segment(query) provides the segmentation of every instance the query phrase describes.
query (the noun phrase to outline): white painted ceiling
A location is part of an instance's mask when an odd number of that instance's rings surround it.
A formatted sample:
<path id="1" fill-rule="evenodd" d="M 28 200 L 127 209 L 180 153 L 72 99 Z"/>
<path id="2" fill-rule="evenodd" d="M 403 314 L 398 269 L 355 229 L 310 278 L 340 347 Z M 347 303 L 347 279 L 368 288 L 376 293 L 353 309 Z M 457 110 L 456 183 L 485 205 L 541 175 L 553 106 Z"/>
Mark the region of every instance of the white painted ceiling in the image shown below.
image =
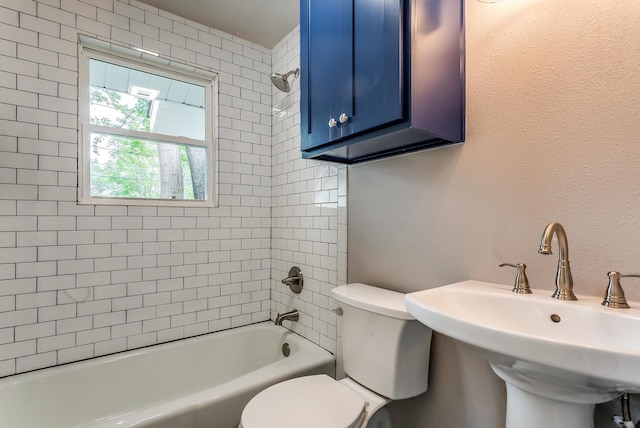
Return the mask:
<path id="1" fill-rule="evenodd" d="M 145 3 L 185 18 L 220 30 L 237 36 L 268 48 L 272 48 L 290 32 L 299 22 L 299 0 L 139 0 Z"/>

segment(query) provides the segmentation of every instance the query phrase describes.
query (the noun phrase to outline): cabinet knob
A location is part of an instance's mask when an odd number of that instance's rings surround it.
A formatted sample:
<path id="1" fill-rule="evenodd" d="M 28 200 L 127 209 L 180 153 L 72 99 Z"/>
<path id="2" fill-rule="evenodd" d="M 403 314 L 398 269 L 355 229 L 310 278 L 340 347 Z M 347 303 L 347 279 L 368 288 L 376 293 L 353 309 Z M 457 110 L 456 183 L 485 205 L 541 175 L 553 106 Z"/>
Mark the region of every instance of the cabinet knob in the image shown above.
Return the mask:
<path id="1" fill-rule="evenodd" d="M 342 124 L 348 121 L 349 120 L 349 116 L 344 113 L 342 113 L 339 117 L 339 122 Z"/>
<path id="2" fill-rule="evenodd" d="M 331 128 L 333 128 L 337 126 L 337 120 L 336 122 L 335 118 L 331 118 L 328 123 L 328 126 Z"/>

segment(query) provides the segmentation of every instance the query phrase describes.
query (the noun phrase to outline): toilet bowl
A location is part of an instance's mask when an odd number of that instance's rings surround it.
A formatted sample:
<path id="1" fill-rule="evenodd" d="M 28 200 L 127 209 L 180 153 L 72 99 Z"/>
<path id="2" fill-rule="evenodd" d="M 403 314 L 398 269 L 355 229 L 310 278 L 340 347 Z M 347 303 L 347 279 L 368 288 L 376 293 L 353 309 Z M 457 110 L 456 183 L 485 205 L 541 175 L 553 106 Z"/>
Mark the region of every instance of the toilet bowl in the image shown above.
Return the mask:
<path id="1" fill-rule="evenodd" d="M 337 381 L 325 375 L 306 376 L 285 381 L 267 388 L 255 396 L 244 408 L 238 428 L 392 428 L 390 413 L 386 406 L 390 401 L 413 397 L 426 391 L 428 382 L 428 369 L 432 331 L 412 317 L 404 308 L 404 294 L 361 284 L 349 284 L 332 289 L 332 295 L 340 304 L 343 314 L 342 346 L 345 371 L 349 377 Z"/>

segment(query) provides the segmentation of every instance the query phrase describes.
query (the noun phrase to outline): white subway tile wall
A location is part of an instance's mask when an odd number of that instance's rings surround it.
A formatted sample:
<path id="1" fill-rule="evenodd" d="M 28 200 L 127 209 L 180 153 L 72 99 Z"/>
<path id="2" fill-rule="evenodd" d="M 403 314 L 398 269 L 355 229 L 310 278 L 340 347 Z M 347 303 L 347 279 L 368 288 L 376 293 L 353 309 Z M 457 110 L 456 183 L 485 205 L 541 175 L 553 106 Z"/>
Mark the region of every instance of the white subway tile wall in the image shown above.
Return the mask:
<path id="1" fill-rule="evenodd" d="M 298 322 L 285 321 L 284 325 L 332 352 L 336 353 L 337 339 L 335 303 L 330 294 L 331 289 L 346 282 L 347 228 L 346 198 L 347 184 L 347 167 L 319 161 L 300 159 L 300 81 L 290 76 L 291 92 L 285 93 L 273 88 L 273 113 L 272 126 L 273 130 L 272 161 L 273 182 L 272 193 L 272 265 L 271 316 L 297 308 L 301 314 Z M 300 40 L 299 29 L 295 29 L 273 48 L 272 71 L 283 74 L 300 66 Z M 298 266 L 304 274 L 304 290 L 299 294 L 295 294 L 281 282 L 292 266 Z"/>
<path id="2" fill-rule="evenodd" d="M 276 313 L 296 308 L 301 312 L 300 322 L 285 325 L 332 352 L 336 351 L 336 317 L 330 289 L 346 281 L 346 167 L 300 159 L 299 82 L 293 79 L 290 94 L 279 92 L 269 84 L 270 71 L 285 72 L 299 66 L 299 29 L 286 36 L 272 51 L 133 0 L 54 1 L 0 0 L 0 377 L 275 318 Z M 153 50 L 176 66 L 196 67 L 219 73 L 219 207 L 210 209 L 153 207 L 79 206 L 75 203 L 77 178 L 77 42 L 78 33 L 129 47 Z M 301 266 L 306 277 L 305 288 L 298 296 L 279 283 L 293 265 Z"/>
<path id="3" fill-rule="evenodd" d="M 0 0 L 0 377 L 265 320 L 271 317 L 272 137 L 272 91 L 270 79 L 272 51 L 133 0 Z M 219 73 L 218 168 L 219 207 L 213 209 L 76 205 L 77 167 L 77 42 L 79 33 L 128 47 L 153 50 L 172 63 L 189 69 L 196 67 Z M 318 279 L 311 275 L 310 289 L 325 290 L 335 276 L 335 232 L 328 227 L 337 222 L 334 207 L 306 213 L 315 224 L 319 255 L 301 264 L 318 269 Z M 327 304 L 310 292 L 307 312 L 317 316 L 317 322 L 305 314 L 303 325 L 318 342 L 330 345 L 336 334 L 324 311 Z M 317 165 L 326 179 L 336 170 Z"/>

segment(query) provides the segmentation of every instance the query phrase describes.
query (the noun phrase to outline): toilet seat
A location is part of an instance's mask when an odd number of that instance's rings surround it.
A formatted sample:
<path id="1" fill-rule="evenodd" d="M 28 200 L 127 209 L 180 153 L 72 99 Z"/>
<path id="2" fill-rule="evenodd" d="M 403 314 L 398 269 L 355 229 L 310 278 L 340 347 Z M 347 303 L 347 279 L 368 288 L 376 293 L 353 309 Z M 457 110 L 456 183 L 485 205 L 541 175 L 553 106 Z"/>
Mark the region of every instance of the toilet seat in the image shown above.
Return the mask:
<path id="1" fill-rule="evenodd" d="M 241 419 L 241 428 L 297 428 L 301 427 L 310 428 L 357 428 L 361 426 L 366 414 L 367 403 L 364 398 L 349 388 L 326 375 L 313 375 L 289 380 L 272 386 L 257 394 L 244 408 Z"/>

